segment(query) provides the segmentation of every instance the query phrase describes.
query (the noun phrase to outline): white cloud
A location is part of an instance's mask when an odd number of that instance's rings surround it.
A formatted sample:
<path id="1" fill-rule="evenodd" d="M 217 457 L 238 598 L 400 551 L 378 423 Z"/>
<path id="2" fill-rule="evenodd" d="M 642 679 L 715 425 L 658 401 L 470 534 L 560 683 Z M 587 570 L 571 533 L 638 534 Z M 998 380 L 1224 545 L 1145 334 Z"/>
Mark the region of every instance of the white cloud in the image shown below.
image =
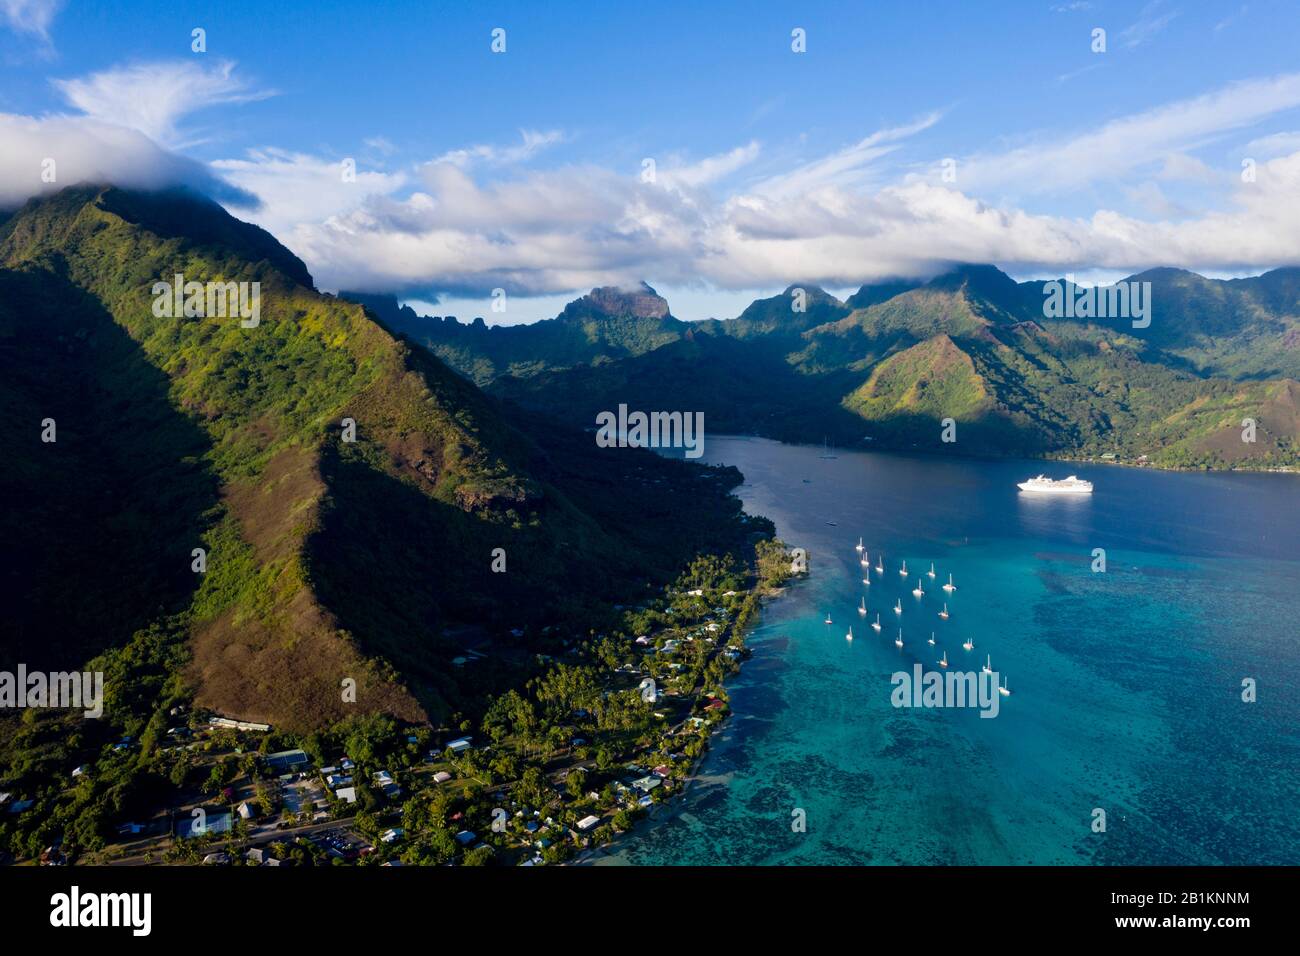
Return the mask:
<path id="1" fill-rule="evenodd" d="M 1099 60 L 1075 70 L 1060 74 L 1056 78 L 1057 83 L 1062 85 L 1080 76 L 1088 73 L 1103 66 L 1103 62 Z"/>
<path id="2" fill-rule="evenodd" d="M 1271 158 L 1300 151 L 1300 131 L 1287 131 L 1273 134 L 1255 139 L 1247 143 L 1242 149 L 1243 157 L 1258 158 Z"/>
<path id="3" fill-rule="evenodd" d="M 435 159 L 432 163 L 446 163 L 463 168 L 478 164 L 498 165 L 519 164 L 527 161 L 543 150 L 563 141 L 563 134 L 559 131 L 541 131 L 521 129 L 519 144 L 505 147 L 483 144 L 450 151 Z"/>
<path id="4" fill-rule="evenodd" d="M 270 199 L 255 211 L 239 210 L 240 214 L 266 228 L 283 241 L 292 244 L 294 231 L 301 224 L 319 223 L 356 208 L 371 194 L 386 195 L 403 187 L 411 180 L 407 174 L 369 170 L 354 159 L 355 177 L 348 182 L 343 175 L 343 159 L 332 160 L 270 148 L 249 151 L 244 158 L 215 161 L 212 165 L 225 179 L 250 194 Z"/>
<path id="5" fill-rule="evenodd" d="M 194 60 L 174 60 L 117 67 L 80 78 L 52 81 L 68 103 L 94 119 L 135 129 L 156 141 L 174 148 L 194 145 L 193 137 L 178 130 L 178 122 L 186 116 L 215 105 L 246 102 L 274 95 L 272 91 L 254 91 L 243 78 L 235 75 L 235 64 L 230 61 L 217 61 L 210 66 Z"/>
<path id="6" fill-rule="evenodd" d="M 472 297 L 498 285 L 520 295 L 549 295 L 646 278 L 656 284 L 686 286 L 703 282 L 719 289 L 773 288 L 804 280 L 835 286 L 892 276 L 929 273 L 949 261 L 993 262 L 1016 271 L 1132 270 L 1163 264 L 1218 270 L 1270 267 L 1300 261 L 1300 153 L 1260 164 L 1254 184 L 1221 174 L 1214 177 L 1225 208 L 1192 218 L 1151 179 L 1130 189 L 1129 202 L 1145 213 L 1176 220 L 1148 221 L 1105 208 L 1086 218 L 1037 215 L 915 178 L 869 191 L 813 178 L 811 191 L 774 195 L 746 189 L 718 199 L 703 191 L 682 192 L 596 167 L 568 167 L 485 183 L 446 163 L 425 167 L 420 189 L 407 197 L 373 195 L 357 209 L 295 230 L 289 243 L 328 288 L 444 291 Z M 1201 167 L 1174 154 L 1165 161 L 1166 179 L 1181 182 L 1202 173 Z"/>
<path id="7" fill-rule="evenodd" d="M 1120 40 L 1128 48 L 1136 48 L 1164 30 L 1173 19 L 1179 15 L 1178 11 L 1165 11 L 1163 0 L 1154 0 L 1142 8 L 1136 21 L 1120 32 Z"/>
<path id="8" fill-rule="evenodd" d="M 711 156 L 694 163 L 671 165 L 663 169 L 657 169 L 656 174 L 660 183 L 667 186 L 697 189 L 723 179 L 754 161 L 760 153 L 760 144 L 755 140 L 722 154 Z"/>
<path id="9" fill-rule="evenodd" d="M 344 182 L 337 158 L 264 148 L 203 168 L 162 149 L 140 132 L 95 117 L 0 117 L 0 202 L 11 202 L 50 188 L 39 183 L 41 157 L 58 156 L 60 186 L 82 178 L 141 186 L 186 182 L 216 193 L 230 204 L 252 192 L 264 201 L 251 215 L 305 260 L 323 287 L 478 297 L 499 286 L 516 296 L 562 295 L 597 285 L 627 285 L 643 278 L 664 287 L 746 290 L 810 281 L 834 287 L 890 276 L 925 274 L 950 261 L 992 262 L 1019 273 L 1133 269 L 1165 264 L 1225 272 L 1300 262 L 1300 145 L 1279 134 L 1252 141 L 1276 151 L 1259 150 L 1256 182 L 1243 183 L 1233 162 L 1218 170 L 1195 156 L 1198 147 L 1300 104 L 1300 73 L 1243 83 L 1110 122 L 1065 138 L 962 159 L 956 184 L 941 183 L 935 175 L 887 176 L 882 157 L 916 147 L 909 139 L 939 122 L 937 114 L 871 133 L 847 147 L 754 182 L 737 178 L 762 152 L 757 141 L 690 162 L 670 155 L 660 163 L 656 183 L 641 182 L 639 167 L 614 169 L 591 164 L 533 170 L 521 164 L 560 136 L 522 133 L 520 145 L 453 150 L 434 161 L 389 172 L 361 162 L 355 182 Z M 1126 205 L 1073 217 L 1028 212 L 1006 197 L 1010 191 L 1056 195 L 1105 182 Z M 175 127 L 184 110 L 151 112 L 156 126 Z M 1193 186 L 1197 205 L 1214 212 L 1189 212 L 1184 201 Z"/>
<path id="10" fill-rule="evenodd" d="M 850 187 L 862 184 L 869 175 L 872 162 L 898 149 L 901 141 L 932 126 L 939 121 L 941 115 L 935 111 L 906 126 L 883 129 L 869 135 L 858 142 L 820 159 L 805 164 L 788 173 L 773 177 L 755 187 L 755 192 L 764 196 L 779 198 L 809 193 L 828 187 Z"/>
<path id="11" fill-rule="evenodd" d="M 256 202 L 216 178 L 207 167 L 165 150 L 138 131 L 81 117 L 58 116 L 41 118 L 0 113 L 0 207 L 14 207 L 28 198 L 82 182 L 111 183 L 133 188 L 156 188 L 166 186 L 190 186 L 222 200 Z M 41 176 L 47 160 L 54 161 L 55 183 L 44 182 Z"/>
<path id="12" fill-rule="evenodd" d="M 33 35 L 45 41 L 49 41 L 49 28 L 54 18 L 63 5 L 63 0 L 0 0 L 0 16 L 9 27 L 17 32 Z"/>
<path id="13" fill-rule="evenodd" d="M 1231 131 L 1244 128 L 1278 112 L 1300 106 L 1300 73 L 1289 73 L 1266 79 L 1241 82 L 1207 94 L 1108 122 L 1098 128 L 994 154 L 977 155 L 961 162 L 959 176 L 961 187 L 979 193 L 996 190 L 1013 195 L 1057 194 L 1083 187 L 1102 179 L 1121 179 L 1134 170 L 1174 153 L 1201 146 Z"/>
<path id="14" fill-rule="evenodd" d="M 364 145 L 378 153 L 386 156 L 397 152 L 397 146 L 385 137 L 379 136 L 366 138 L 363 142 Z"/>

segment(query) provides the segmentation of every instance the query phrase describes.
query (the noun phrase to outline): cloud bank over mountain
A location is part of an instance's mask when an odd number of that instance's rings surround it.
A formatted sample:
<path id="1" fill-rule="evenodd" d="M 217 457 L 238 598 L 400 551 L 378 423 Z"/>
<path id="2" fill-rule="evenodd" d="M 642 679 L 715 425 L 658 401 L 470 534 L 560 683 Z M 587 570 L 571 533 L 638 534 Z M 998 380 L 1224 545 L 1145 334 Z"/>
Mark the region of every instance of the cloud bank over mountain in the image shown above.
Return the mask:
<path id="1" fill-rule="evenodd" d="M 516 140 L 458 145 L 422 162 L 394 162 L 391 140 L 371 137 L 354 156 L 265 146 L 201 161 L 190 157 L 210 136 L 191 119 L 200 110 L 251 103 L 274 95 L 246 78 L 232 61 L 139 63 L 52 82 L 74 113 L 37 117 L 0 113 L 0 202 L 8 206 L 63 185 L 91 179 L 136 187 L 183 185 L 203 191 L 272 231 L 306 261 L 322 287 L 418 294 L 483 295 L 497 287 L 519 296 L 553 295 L 603 285 L 629 285 L 647 277 L 665 285 L 726 290 L 783 287 L 797 280 L 841 287 L 888 277 L 931 274 L 950 261 L 995 262 L 1021 275 L 1177 266 L 1213 272 L 1249 272 L 1300 262 L 1300 149 L 1293 133 L 1250 138 L 1254 125 L 1300 106 L 1300 73 L 1244 81 L 1109 121 L 1062 138 L 1058 131 L 969 156 L 936 157 L 916 137 L 941 132 L 947 114 L 936 110 L 866 134 L 824 155 L 796 158 L 755 138 L 717 154 L 688 158 L 673 153 L 623 169 L 597 161 L 544 164 L 551 150 L 578 137 L 573 131 L 520 129 Z M 1206 144 L 1242 134 L 1257 155 L 1241 157 L 1241 167 L 1209 164 L 1194 153 Z M 1095 202 L 1089 214 L 1062 211 L 1062 196 L 1123 195 L 1126 203 Z M 57 162 L 57 183 L 41 178 L 48 159 Z"/>

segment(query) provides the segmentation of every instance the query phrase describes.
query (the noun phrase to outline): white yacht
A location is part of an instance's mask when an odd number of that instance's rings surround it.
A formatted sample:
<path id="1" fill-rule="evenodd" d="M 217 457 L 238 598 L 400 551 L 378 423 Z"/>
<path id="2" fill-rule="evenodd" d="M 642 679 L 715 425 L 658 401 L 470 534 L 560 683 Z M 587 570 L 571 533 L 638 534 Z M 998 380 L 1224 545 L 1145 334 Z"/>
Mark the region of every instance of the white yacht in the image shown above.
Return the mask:
<path id="1" fill-rule="evenodd" d="M 861 600 L 859 609 L 859 614 L 863 616 L 867 615 L 867 610 L 865 606 L 865 596 Z"/>
<path id="2" fill-rule="evenodd" d="M 935 634 L 936 633 L 932 632 L 931 637 L 927 642 L 932 646 L 936 644 Z"/>
<path id="3" fill-rule="evenodd" d="M 968 652 L 972 651 L 974 647 L 973 639 L 968 637 L 966 641 L 962 644 L 963 649 Z"/>
<path id="4" fill-rule="evenodd" d="M 1003 675 L 1002 682 L 998 689 L 1001 696 L 1010 696 L 1011 692 L 1007 686 L 1007 679 Z"/>
<path id="5" fill-rule="evenodd" d="M 904 577 L 908 576 L 906 561 L 904 560 L 901 567 L 899 572 L 900 576 Z"/>
<path id="6" fill-rule="evenodd" d="M 948 662 L 946 656 L 946 651 L 945 651 L 940 661 L 938 662 L 941 667 L 949 667 Z"/>
<path id="7" fill-rule="evenodd" d="M 833 623 L 830 613 L 828 613 L 825 619 L 825 625 L 829 625 Z"/>
<path id="8" fill-rule="evenodd" d="M 871 626 L 876 632 L 880 632 L 882 626 L 880 622 L 880 617 L 878 612 L 876 616 L 876 620 Z"/>
<path id="9" fill-rule="evenodd" d="M 855 547 L 858 552 L 864 552 L 864 546 L 862 537 L 860 537 L 859 541 Z"/>
<path id="10" fill-rule="evenodd" d="M 950 572 L 949 581 L 941 587 L 943 590 L 950 593 L 956 590 L 956 586 L 953 582 L 953 577 Z"/>
<path id="11" fill-rule="evenodd" d="M 992 674 L 991 663 L 991 654 L 986 657 L 986 664 L 982 669 L 983 673 Z"/>
<path id="12" fill-rule="evenodd" d="M 946 603 L 944 603 L 943 608 L 939 614 L 942 619 L 949 619 L 949 613 L 947 609 Z"/>
<path id="13" fill-rule="evenodd" d="M 846 635 L 846 640 L 851 641 L 853 640 L 853 634 L 851 626 L 850 626 L 848 631 Z"/>
<path id="14" fill-rule="evenodd" d="M 902 612 L 901 599 L 896 601 L 896 605 L 894 609 L 895 613 L 901 615 Z"/>
<path id="15" fill-rule="evenodd" d="M 912 591 L 913 595 L 919 598 L 923 596 L 922 581 L 921 577 L 918 574 L 918 581 L 915 588 Z"/>
<path id="16" fill-rule="evenodd" d="M 895 641 L 896 646 L 900 648 L 904 647 L 903 641 L 901 628 L 900 627 L 898 636 Z"/>
<path id="17" fill-rule="evenodd" d="M 1062 480 L 1054 480 L 1041 475 L 1018 484 L 1018 489 L 1029 493 L 1071 495 L 1082 495 L 1091 494 L 1093 490 L 1092 483 L 1072 475 Z"/>
<path id="18" fill-rule="evenodd" d="M 932 563 L 930 568 L 927 574 L 931 579 L 935 579 L 936 575 L 935 569 L 933 563 Z"/>
<path id="19" fill-rule="evenodd" d="M 883 555 L 878 555 L 877 563 L 875 569 L 877 573 L 883 574 L 884 570 L 883 563 Z"/>

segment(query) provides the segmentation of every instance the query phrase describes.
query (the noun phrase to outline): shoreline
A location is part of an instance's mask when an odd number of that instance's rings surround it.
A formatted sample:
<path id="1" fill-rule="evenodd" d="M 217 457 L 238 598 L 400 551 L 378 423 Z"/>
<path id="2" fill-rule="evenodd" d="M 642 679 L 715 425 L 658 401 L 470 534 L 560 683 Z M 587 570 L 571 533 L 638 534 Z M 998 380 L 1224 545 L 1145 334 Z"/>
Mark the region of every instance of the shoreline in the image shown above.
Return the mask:
<path id="1" fill-rule="evenodd" d="M 561 865 L 568 866 L 597 866 L 602 860 L 613 861 L 610 865 L 637 865 L 619 857 L 624 846 L 631 837 L 649 832 L 670 822 L 685 812 L 687 797 L 701 780 L 701 767 L 714 750 L 712 743 L 724 724 L 733 720 L 736 715 L 728 699 L 728 715 L 708 736 L 709 745 L 694 759 L 679 791 L 661 803 L 656 804 L 627 831 L 619 834 L 603 845 L 582 850 L 574 859 Z M 758 623 L 767 600 L 776 600 L 785 594 L 788 584 L 765 587 L 757 586 L 753 593 L 760 605 L 759 611 L 746 625 L 746 639 Z M 743 660 L 733 678 L 739 676 L 744 666 Z"/>
<path id="2" fill-rule="evenodd" d="M 907 448 L 888 445 L 867 445 L 860 442 L 843 446 L 838 449 L 850 453 L 881 453 L 930 458 L 941 457 L 956 458 L 967 461 L 1002 462 L 1014 461 L 1037 462 L 1055 462 L 1109 466 L 1177 473 L 1235 474 L 1279 474 L 1300 475 L 1300 464 L 1269 466 L 1185 466 L 1162 464 L 1151 461 L 1140 462 L 1135 459 L 1107 460 L 1097 457 L 1081 457 L 1068 453 L 1041 456 L 1025 455 L 984 455 L 957 451 L 947 452 L 919 447 Z M 795 447 L 818 448 L 814 443 L 784 439 L 767 435 L 746 433 L 721 433 L 711 436 L 717 439 L 740 440 L 762 440 Z"/>

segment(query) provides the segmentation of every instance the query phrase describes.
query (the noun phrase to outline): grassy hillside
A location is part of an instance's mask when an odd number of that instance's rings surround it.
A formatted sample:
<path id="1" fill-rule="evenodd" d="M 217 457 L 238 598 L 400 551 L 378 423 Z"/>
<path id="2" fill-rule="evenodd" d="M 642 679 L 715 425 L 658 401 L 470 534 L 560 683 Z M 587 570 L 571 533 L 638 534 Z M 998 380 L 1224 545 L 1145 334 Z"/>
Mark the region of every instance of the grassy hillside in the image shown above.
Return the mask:
<path id="1" fill-rule="evenodd" d="M 3 491 L 32 507 L 6 517 L 4 567 L 16 594 L 14 649 L 50 666 L 79 667 L 90 655 L 160 642 L 146 657 L 177 666 L 197 705 L 294 729 L 325 725 L 359 709 L 416 721 L 443 715 L 482 694 L 485 676 L 454 676 L 448 662 L 462 646 L 448 635 L 467 623 L 480 638 L 518 628 L 533 635 L 546 621 L 579 621 L 675 575 L 694 554 L 742 532 L 728 488 L 737 478 L 623 449 L 595 450 L 589 436 L 517 428 L 488 397 L 427 353 L 388 333 L 359 306 L 316 293 L 302 264 L 263 231 L 233 219 L 211 202 L 181 194 L 144 195 L 107 188 L 76 188 L 28 205 L 0 226 L 0 407 L 19 425 Z M 188 279 L 261 282 L 261 322 L 255 329 L 223 317 L 156 318 L 151 286 L 179 271 Z M 689 528 L 676 534 L 648 532 L 670 510 Z M 358 681 L 358 706 L 343 702 L 338 689 L 344 676 Z M 56 419 L 58 442 L 41 444 L 39 422 Z M 494 547 L 507 550 L 507 573 L 489 570 Z M 206 573 L 191 571 L 193 548 L 206 550 Z M 343 419 L 356 421 L 356 442 L 342 441 Z"/>

